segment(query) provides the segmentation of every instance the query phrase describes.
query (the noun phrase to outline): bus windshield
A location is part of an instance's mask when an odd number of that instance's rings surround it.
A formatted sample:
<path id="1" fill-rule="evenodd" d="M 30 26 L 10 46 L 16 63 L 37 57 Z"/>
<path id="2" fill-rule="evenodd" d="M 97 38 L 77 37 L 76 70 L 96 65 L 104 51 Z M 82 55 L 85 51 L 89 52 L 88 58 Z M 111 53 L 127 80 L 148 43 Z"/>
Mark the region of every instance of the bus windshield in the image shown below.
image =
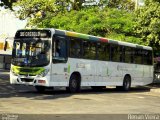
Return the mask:
<path id="1" fill-rule="evenodd" d="M 38 38 L 36 39 L 30 38 L 26 38 L 28 39 L 15 39 L 13 45 L 12 59 L 12 63 L 13 65 L 22 66 L 26 66 L 30 67 L 37 66 L 41 67 L 42 66 L 48 65 L 50 60 L 50 53 L 49 55 L 50 48 L 51 44 L 50 46 L 50 41 L 46 39 L 42 39 Z"/>

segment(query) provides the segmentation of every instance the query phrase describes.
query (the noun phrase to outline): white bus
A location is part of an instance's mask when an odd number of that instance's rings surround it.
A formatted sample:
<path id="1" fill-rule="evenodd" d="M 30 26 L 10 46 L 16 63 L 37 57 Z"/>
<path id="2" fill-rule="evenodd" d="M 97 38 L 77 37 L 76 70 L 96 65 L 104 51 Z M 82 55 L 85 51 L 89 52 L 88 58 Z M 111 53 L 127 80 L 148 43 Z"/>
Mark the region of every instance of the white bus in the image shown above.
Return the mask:
<path id="1" fill-rule="evenodd" d="M 10 75 L 10 84 L 17 84 L 30 85 L 35 86 L 38 92 L 43 92 L 46 88 L 60 86 L 66 87 L 70 92 L 78 92 L 82 86 L 90 86 L 94 89 L 100 89 L 106 86 L 115 86 L 124 90 L 127 91 L 129 90 L 131 86 L 146 85 L 152 83 L 153 79 L 153 61 L 152 48 L 147 46 L 142 46 L 135 44 L 113 40 L 108 39 L 100 37 L 73 32 L 55 29 L 25 29 L 17 31 L 14 39 L 11 64 Z"/>

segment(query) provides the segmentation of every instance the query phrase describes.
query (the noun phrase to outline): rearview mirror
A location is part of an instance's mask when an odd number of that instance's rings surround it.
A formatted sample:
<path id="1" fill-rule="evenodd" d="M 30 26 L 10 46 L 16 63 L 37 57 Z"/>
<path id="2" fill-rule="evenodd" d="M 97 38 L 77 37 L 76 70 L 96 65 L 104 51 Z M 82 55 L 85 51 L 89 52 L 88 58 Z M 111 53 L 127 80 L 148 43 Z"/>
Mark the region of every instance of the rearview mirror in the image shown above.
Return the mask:
<path id="1" fill-rule="evenodd" d="M 4 51 L 6 51 L 8 43 L 6 40 L 4 46 Z"/>

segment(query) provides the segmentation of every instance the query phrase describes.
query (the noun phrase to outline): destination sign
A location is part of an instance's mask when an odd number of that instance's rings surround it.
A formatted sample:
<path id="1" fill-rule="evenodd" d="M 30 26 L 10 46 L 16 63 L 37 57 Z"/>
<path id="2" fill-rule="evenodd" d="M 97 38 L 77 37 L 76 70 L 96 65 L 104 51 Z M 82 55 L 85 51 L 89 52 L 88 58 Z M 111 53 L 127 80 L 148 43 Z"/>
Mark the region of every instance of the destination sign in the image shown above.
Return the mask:
<path id="1" fill-rule="evenodd" d="M 49 30 L 20 30 L 19 32 L 18 30 L 15 37 L 18 38 L 34 38 L 32 37 L 37 38 L 37 37 L 40 38 L 38 37 L 43 38 L 51 37 L 51 31 Z"/>
<path id="2" fill-rule="evenodd" d="M 26 36 L 30 36 L 33 37 L 31 36 L 36 37 L 41 36 L 41 32 L 20 32 L 20 37 Z M 46 33 L 44 33 L 43 36 L 46 36 Z"/>

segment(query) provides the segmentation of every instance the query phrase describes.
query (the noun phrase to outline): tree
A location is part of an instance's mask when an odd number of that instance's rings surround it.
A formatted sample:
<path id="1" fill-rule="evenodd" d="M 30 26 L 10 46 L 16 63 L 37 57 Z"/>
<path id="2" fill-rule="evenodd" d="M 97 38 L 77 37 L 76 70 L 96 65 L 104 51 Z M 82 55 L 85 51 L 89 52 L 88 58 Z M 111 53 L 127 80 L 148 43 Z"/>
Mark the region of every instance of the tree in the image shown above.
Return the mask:
<path id="1" fill-rule="evenodd" d="M 74 10 L 78 11 L 83 9 L 95 7 L 99 6 L 100 8 L 98 9 L 102 8 L 106 7 L 106 6 L 111 8 L 115 7 L 119 9 L 125 9 L 129 10 L 132 9 L 126 6 L 132 5 L 131 2 L 132 4 L 131 0 L 124 0 L 121 2 L 122 1 L 118 0 L 117 1 L 116 3 L 115 0 L 99 0 L 99 2 L 96 1 L 98 0 L 32 0 L 32 2 L 29 0 L 20 0 L 15 3 L 15 6 L 19 8 L 17 14 L 17 16 L 21 19 L 28 19 L 28 26 L 31 26 L 37 23 L 40 24 L 42 24 L 42 19 L 50 19 L 55 16 L 62 13 L 66 13 L 71 11 Z M 88 6 L 87 3 L 90 3 Z"/>
<path id="2" fill-rule="evenodd" d="M 37 21 L 40 25 L 42 19 L 49 19 L 56 16 L 58 14 L 59 14 L 71 11 L 72 10 L 78 10 L 82 9 L 83 5 L 82 4 L 86 1 L 84 0 L 32 0 L 32 2 L 29 0 L 18 0 L 14 5 L 14 6 L 19 8 L 16 13 L 19 18 L 22 19 L 28 19 L 28 26 L 36 24 L 34 25 L 36 26 Z"/>
<path id="3" fill-rule="evenodd" d="M 135 7 L 135 4 L 133 0 L 109 0 L 108 5 L 108 7 L 114 8 L 123 9 L 130 11 L 133 11 Z"/>
<path id="4" fill-rule="evenodd" d="M 146 6 L 142 7 L 136 11 L 136 17 L 137 15 L 136 19 L 137 23 L 136 22 L 135 28 L 137 35 L 138 36 L 140 37 L 142 41 L 148 45 L 152 46 L 156 49 L 160 49 L 159 47 L 160 43 L 160 4 L 159 0 L 148 0 L 148 1 L 146 0 L 145 5 Z"/>
<path id="5" fill-rule="evenodd" d="M 100 0 L 99 2 L 95 2 L 98 0 L 87 0 L 89 1 L 81 0 L 32 0 L 32 2 L 31 2 L 27 0 L 22 0 L 24 1 L 18 1 L 15 6 L 19 6 L 18 14 L 21 19 L 28 19 L 28 26 L 46 28 L 52 28 L 63 29 L 92 35 L 106 37 L 119 40 L 132 42 L 136 43 L 140 43 L 139 38 L 136 38 L 133 27 L 135 23 L 134 20 L 134 15 L 131 9 L 130 9 L 126 7 L 118 7 L 122 5 L 122 2 L 118 0 L 118 3 L 114 2 L 114 0 L 109 0 L 109 2 L 106 0 Z M 130 0 L 124 0 L 125 4 L 124 6 L 130 3 Z"/>
<path id="6" fill-rule="evenodd" d="M 3 6 L 5 7 L 3 8 L 8 8 L 12 10 L 13 10 L 12 6 L 14 5 L 12 4 L 18 0 L 1 0 L 0 3 L 1 8 Z"/>
<path id="7" fill-rule="evenodd" d="M 30 18 L 32 19 L 42 17 L 41 15 L 43 15 L 42 13 L 44 12 L 45 14 L 48 13 L 56 14 L 57 8 L 54 4 L 55 0 L 32 0 L 32 3 L 31 0 L 22 0 L 21 2 L 21 0 L 17 2 L 16 1 L 15 6 L 19 8 L 17 11 L 17 14 L 20 19 L 25 19 Z"/>
<path id="8" fill-rule="evenodd" d="M 134 31 L 133 26 L 136 23 L 133 21 L 134 17 L 133 14 L 129 13 L 125 10 L 120 10 L 113 8 L 106 8 L 101 10 L 99 7 L 95 7 L 93 8 L 87 9 L 83 9 L 79 11 L 72 11 L 65 13 L 58 14 L 58 15 L 50 19 L 44 19 L 41 24 L 38 24 L 38 27 L 46 27 L 55 28 L 73 31 L 82 33 L 86 34 L 90 34 L 92 35 L 105 37 L 114 39 L 136 43 L 140 43 L 139 38 L 136 38 L 135 34 L 132 32 Z"/>

